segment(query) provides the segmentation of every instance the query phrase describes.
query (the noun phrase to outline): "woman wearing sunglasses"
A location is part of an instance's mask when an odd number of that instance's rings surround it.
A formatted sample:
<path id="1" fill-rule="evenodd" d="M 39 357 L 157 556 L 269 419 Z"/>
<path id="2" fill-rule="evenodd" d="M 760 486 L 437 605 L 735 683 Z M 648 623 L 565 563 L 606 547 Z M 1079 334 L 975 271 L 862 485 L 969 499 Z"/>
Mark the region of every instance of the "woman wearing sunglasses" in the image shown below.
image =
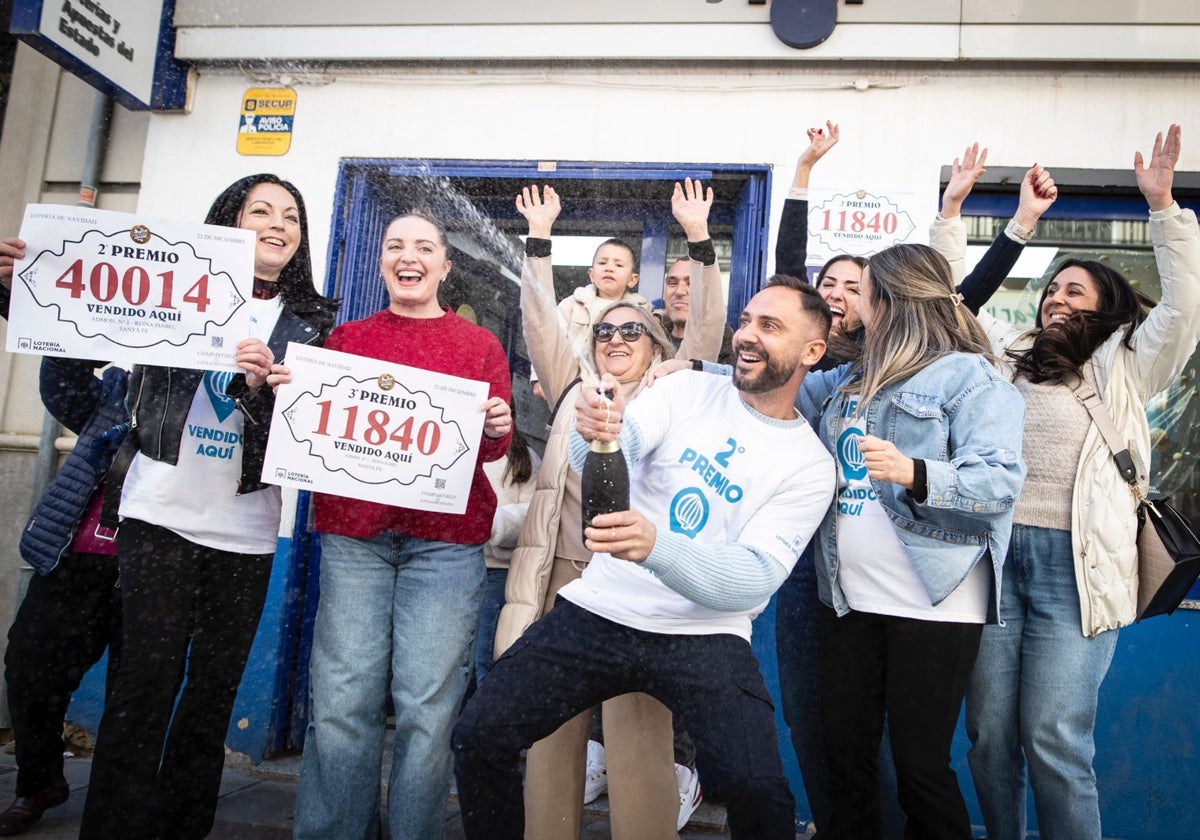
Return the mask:
<path id="1" fill-rule="evenodd" d="M 553 606 L 558 589 L 579 577 L 593 555 L 582 545 L 580 478 L 568 465 L 567 442 L 575 418 L 570 410 L 558 410 L 554 415 L 535 491 L 510 567 L 505 604 L 497 628 L 496 651 L 499 656 L 536 620 Z M 679 803 L 675 780 L 671 713 L 665 707 L 645 694 L 628 694 L 603 704 L 612 835 L 617 840 L 675 840 Z M 522 311 L 527 348 L 549 403 L 572 405 L 583 383 L 567 325 L 558 312 L 552 288 L 548 233 L 558 207 L 526 201 L 517 205 L 531 222 L 522 287 Z M 525 782 L 526 839 L 578 838 L 581 825 L 586 753 L 593 712 L 587 710 L 529 749 Z M 592 325 L 587 360 L 598 375 L 613 374 L 628 399 L 655 365 L 674 354 L 663 328 L 648 310 L 620 300 L 600 311 Z M 684 197 L 678 189 L 673 207 L 688 236 L 694 276 L 693 299 L 703 299 L 702 284 L 716 264 L 707 228 L 708 199 Z"/>

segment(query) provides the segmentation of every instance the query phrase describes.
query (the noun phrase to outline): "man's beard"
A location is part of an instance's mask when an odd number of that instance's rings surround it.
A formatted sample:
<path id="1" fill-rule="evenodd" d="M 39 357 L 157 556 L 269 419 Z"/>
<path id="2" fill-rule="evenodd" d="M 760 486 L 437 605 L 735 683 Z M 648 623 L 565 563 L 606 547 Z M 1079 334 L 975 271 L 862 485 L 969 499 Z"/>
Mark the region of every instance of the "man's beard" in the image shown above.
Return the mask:
<path id="1" fill-rule="evenodd" d="M 740 343 L 735 349 L 735 363 L 732 376 L 735 387 L 745 393 L 761 393 L 773 390 L 786 384 L 794 372 L 794 368 L 789 370 L 782 363 L 773 361 L 770 356 L 763 348 Z M 737 361 L 743 351 L 758 357 L 762 364 L 762 369 L 753 377 L 739 375 Z"/>

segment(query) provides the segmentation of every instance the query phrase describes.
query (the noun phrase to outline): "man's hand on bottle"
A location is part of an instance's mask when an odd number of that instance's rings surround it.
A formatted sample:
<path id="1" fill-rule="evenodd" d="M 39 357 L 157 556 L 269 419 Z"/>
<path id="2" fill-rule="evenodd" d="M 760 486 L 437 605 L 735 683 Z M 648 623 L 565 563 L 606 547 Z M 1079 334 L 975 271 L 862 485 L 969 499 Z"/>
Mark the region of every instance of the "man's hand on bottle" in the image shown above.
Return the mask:
<path id="1" fill-rule="evenodd" d="M 618 559 L 639 562 L 643 561 L 654 547 L 656 536 L 656 527 L 639 512 L 632 510 L 597 515 L 590 526 L 585 529 L 586 547 L 594 552 L 607 553 Z"/>
<path id="2" fill-rule="evenodd" d="M 626 402 L 621 393 L 616 379 L 609 374 L 604 374 L 598 386 L 585 383 L 576 402 L 577 432 L 588 442 L 596 440 L 607 442 L 615 441 L 620 433 L 622 415 Z"/>

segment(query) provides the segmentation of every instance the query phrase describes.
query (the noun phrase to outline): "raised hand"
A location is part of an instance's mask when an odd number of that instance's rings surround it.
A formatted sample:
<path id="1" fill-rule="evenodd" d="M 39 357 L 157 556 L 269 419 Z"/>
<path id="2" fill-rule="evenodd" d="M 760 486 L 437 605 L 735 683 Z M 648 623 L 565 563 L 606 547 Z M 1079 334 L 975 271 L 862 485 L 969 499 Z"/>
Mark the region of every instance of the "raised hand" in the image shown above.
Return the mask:
<path id="1" fill-rule="evenodd" d="M 803 167 L 809 170 L 831 149 L 840 141 L 840 130 L 837 124 L 827 121 L 825 130 L 818 127 L 809 128 L 806 132 L 810 144 L 801 154 L 798 160 L 798 169 Z"/>
<path id="2" fill-rule="evenodd" d="M 713 201 L 713 191 L 711 187 L 704 189 L 701 181 L 685 178 L 683 184 L 676 182 L 671 200 L 673 215 L 682 227 L 689 242 L 700 242 L 710 238 L 708 230 L 708 217 Z"/>
<path id="3" fill-rule="evenodd" d="M 952 165 L 952 173 L 943 194 L 941 216 L 946 219 L 957 217 L 961 211 L 961 207 L 976 182 L 986 171 L 984 167 L 988 151 L 985 147 L 981 153 L 978 141 L 965 149 L 962 159 L 955 158 Z"/>
<path id="4" fill-rule="evenodd" d="M 515 202 L 517 211 L 529 222 L 528 236 L 545 239 L 550 238 L 553 224 L 561 211 L 561 202 L 555 190 L 548 185 L 544 186 L 540 195 L 536 184 L 522 189 Z"/>
<path id="5" fill-rule="evenodd" d="M 1021 183 L 1018 209 L 1014 217 L 1017 224 L 1026 231 L 1032 231 L 1035 224 L 1054 202 L 1058 196 L 1058 190 L 1049 172 L 1036 163 L 1025 174 Z"/>
<path id="6" fill-rule="evenodd" d="M 1161 132 L 1156 135 L 1149 162 L 1145 164 L 1140 151 L 1135 152 L 1134 169 L 1139 188 L 1146 199 L 1152 211 L 1165 209 L 1173 203 L 1172 191 L 1174 170 L 1179 158 L 1181 147 L 1181 130 L 1179 124 L 1170 124 L 1165 139 Z"/>

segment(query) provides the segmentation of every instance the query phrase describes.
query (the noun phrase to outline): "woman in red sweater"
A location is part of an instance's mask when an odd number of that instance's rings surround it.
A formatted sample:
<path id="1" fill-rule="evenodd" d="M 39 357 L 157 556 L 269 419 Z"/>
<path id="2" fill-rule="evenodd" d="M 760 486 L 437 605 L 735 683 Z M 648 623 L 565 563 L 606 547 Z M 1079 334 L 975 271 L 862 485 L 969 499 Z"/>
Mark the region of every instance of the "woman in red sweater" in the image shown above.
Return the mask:
<path id="1" fill-rule="evenodd" d="M 375 838 L 379 831 L 379 781 L 385 726 L 384 708 L 389 685 L 395 710 L 395 738 L 389 788 L 389 820 L 392 838 L 442 838 L 451 774 L 450 731 L 465 693 L 485 574 L 482 545 L 489 538 L 496 499 L 481 465 L 505 454 L 511 437 L 510 378 L 505 352 L 493 334 L 464 320 L 438 304 L 437 291 L 451 269 L 444 227 L 430 216 L 414 211 L 392 220 L 385 233 L 379 264 L 391 300 L 387 309 L 337 327 L 326 342 L 327 348 L 490 383 L 483 434 L 466 512 L 460 515 L 428 512 L 316 493 L 314 526 L 322 535 L 320 591 L 310 668 L 311 701 L 296 809 L 295 838 Z M 273 384 L 290 378 L 282 367 L 270 378 Z"/>

